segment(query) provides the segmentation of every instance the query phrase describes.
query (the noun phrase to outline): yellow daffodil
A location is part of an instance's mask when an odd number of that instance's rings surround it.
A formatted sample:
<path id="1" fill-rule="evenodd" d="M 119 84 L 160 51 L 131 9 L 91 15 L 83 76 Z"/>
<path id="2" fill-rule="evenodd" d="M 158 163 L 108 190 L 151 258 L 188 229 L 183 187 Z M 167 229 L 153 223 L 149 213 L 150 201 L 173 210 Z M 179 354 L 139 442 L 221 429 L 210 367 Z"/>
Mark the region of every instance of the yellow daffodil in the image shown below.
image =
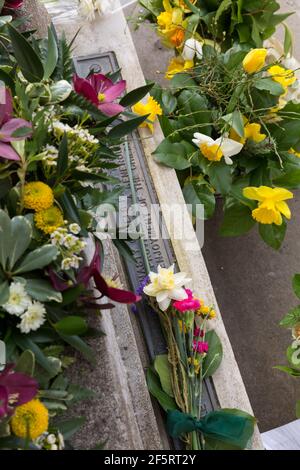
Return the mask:
<path id="1" fill-rule="evenodd" d="M 184 13 L 182 8 L 177 7 L 173 8 L 171 5 L 169 0 L 164 0 L 163 5 L 165 10 L 157 17 L 158 33 L 163 37 L 166 44 L 171 47 L 180 47 L 184 40 L 187 23 L 184 19 Z"/>
<path id="2" fill-rule="evenodd" d="M 243 67 L 245 71 L 249 74 L 251 74 L 255 73 L 259 71 L 264 67 L 266 58 L 268 53 L 266 49 L 263 48 L 259 49 L 258 48 L 250 51 L 245 57 L 243 61 Z"/>
<path id="3" fill-rule="evenodd" d="M 249 123 L 245 117 L 244 119 L 244 137 L 242 137 L 233 129 L 230 130 L 230 132 L 229 136 L 234 140 L 243 144 L 245 144 L 248 138 L 252 140 L 256 143 L 259 143 L 266 139 L 266 134 L 261 133 L 261 125 L 257 123 Z"/>
<path id="4" fill-rule="evenodd" d="M 155 297 L 160 309 L 163 311 L 167 310 L 172 300 L 183 300 L 189 297 L 183 286 L 187 283 L 191 281 L 191 279 L 187 278 L 185 273 L 181 272 L 177 273 L 174 273 L 174 264 L 168 268 L 164 268 L 158 265 L 158 273 L 151 272 L 149 273 L 150 283 L 145 286 L 143 290 L 145 294 L 151 297 Z"/>
<path id="5" fill-rule="evenodd" d="M 278 65 L 275 65 L 269 68 L 268 67 L 268 72 L 272 77 L 273 81 L 275 81 L 281 85 L 284 89 L 286 92 L 288 87 L 295 83 L 296 79 L 296 77 L 293 71 L 289 69 L 286 69 Z"/>
<path id="6" fill-rule="evenodd" d="M 243 196 L 249 199 L 258 201 L 258 207 L 252 211 L 252 217 L 258 222 L 262 224 L 271 224 L 282 225 L 282 213 L 287 219 L 291 219 L 291 212 L 285 200 L 293 198 L 293 194 L 289 191 L 283 188 L 273 188 L 265 186 L 258 187 L 247 187 L 243 189 Z"/>
<path id="7" fill-rule="evenodd" d="M 170 79 L 172 79 L 174 75 L 178 74 L 190 69 L 194 66 L 193 60 L 186 60 L 186 61 L 180 57 L 174 57 L 170 60 L 169 65 L 167 71 L 165 75 L 165 78 Z"/>
<path id="8" fill-rule="evenodd" d="M 153 99 L 153 97 L 149 96 L 147 102 L 145 103 L 139 102 L 135 104 L 132 108 L 133 112 L 141 116 L 149 114 L 147 120 L 143 122 L 140 126 L 141 127 L 149 127 L 150 131 L 153 132 L 154 128 L 153 124 L 158 115 L 162 115 L 162 110 L 158 102 Z"/>
<path id="9" fill-rule="evenodd" d="M 204 134 L 199 133 L 195 133 L 194 136 L 193 143 L 197 145 L 201 152 L 204 157 L 211 161 L 220 161 L 224 156 L 225 163 L 229 165 L 233 163 L 231 157 L 239 153 L 243 149 L 243 144 L 227 137 L 223 136 L 215 140 L 208 136 Z"/>
<path id="10" fill-rule="evenodd" d="M 176 6 L 181 8 L 184 12 L 188 12 L 187 13 L 191 11 L 189 7 L 186 4 L 185 0 L 173 0 L 173 2 Z M 197 0 L 190 0 L 192 4 L 195 4 Z"/>
<path id="11" fill-rule="evenodd" d="M 296 157 L 300 158 L 300 152 L 299 152 L 292 148 L 290 148 L 288 152 L 291 154 L 295 155 Z"/>

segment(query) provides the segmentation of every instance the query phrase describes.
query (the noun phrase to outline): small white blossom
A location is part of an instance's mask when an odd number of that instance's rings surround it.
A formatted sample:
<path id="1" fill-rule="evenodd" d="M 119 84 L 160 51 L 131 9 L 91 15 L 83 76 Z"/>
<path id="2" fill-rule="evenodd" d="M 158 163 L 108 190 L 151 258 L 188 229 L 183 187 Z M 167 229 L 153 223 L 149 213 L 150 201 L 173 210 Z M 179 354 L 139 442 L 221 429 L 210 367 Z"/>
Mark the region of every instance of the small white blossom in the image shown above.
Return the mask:
<path id="1" fill-rule="evenodd" d="M 56 444 L 52 444 L 50 448 L 50 450 L 56 450 L 54 451 L 58 450 L 58 446 Z"/>
<path id="2" fill-rule="evenodd" d="M 53 434 L 49 434 L 46 439 L 47 443 L 51 444 L 55 444 L 56 442 L 56 436 Z"/>
<path id="3" fill-rule="evenodd" d="M 43 304 L 37 301 L 35 301 L 30 305 L 25 313 L 21 317 L 21 321 L 18 327 L 21 331 L 21 332 L 26 334 L 30 332 L 30 331 L 34 331 L 38 329 L 45 321 L 45 317 L 46 311 Z"/>
<path id="4" fill-rule="evenodd" d="M 81 228 L 77 223 L 73 223 L 69 225 L 69 228 L 70 232 L 71 232 L 76 235 L 80 233 L 81 229 Z"/>
<path id="5" fill-rule="evenodd" d="M 25 289 L 23 284 L 19 282 L 12 282 L 10 286 L 9 293 L 9 298 L 7 302 L 2 306 L 9 314 L 21 316 L 31 303 L 31 298 L 27 293 Z"/>
<path id="6" fill-rule="evenodd" d="M 58 431 L 57 438 L 58 442 L 58 446 L 59 450 L 63 450 L 65 446 L 64 439 L 63 435 L 59 432 Z"/>

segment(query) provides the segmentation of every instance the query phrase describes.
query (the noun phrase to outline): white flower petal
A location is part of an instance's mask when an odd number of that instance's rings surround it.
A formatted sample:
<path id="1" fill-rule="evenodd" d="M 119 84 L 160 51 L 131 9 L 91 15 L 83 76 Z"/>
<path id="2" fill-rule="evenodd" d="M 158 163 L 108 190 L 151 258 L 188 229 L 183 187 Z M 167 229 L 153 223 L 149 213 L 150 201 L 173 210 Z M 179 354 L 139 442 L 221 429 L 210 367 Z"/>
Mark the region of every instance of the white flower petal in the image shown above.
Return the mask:
<path id="1" fill-rule="evenodd" d="M 186 277 L 186 273 L 182 272 L 178 272 L 180 273 L 176 273 L 174 276 L 175 285 L 177 286 L 182 285 L 184 284 Z"/>
<path id="2" fill-rule="evenodd" d="M 218 144 L 219 144 L 223 153 L 224 157 L 230 157 L 240 153 L 243 147 L 243 144 L 235 141 L 229 138 L 223 137 L 221 137 L 216 140 L 217 145 Z"/>
<path id="3" fill-rule="evenodd" d="M 182 54 L 183 59 L 186 61 L 190 61 L 194 59 L 196 52 L 197 48 L 196 44 L 198 42 L 193 38 L 189 38 L 191 39 L 186 40 L 184 46 Z"/>
<path id="4" fill-rule="evenodd" d="M 213 145 L 215 142 L 212 138 L 204 134 L 196 132 L 193 137 L 199 141 L 199 143 L 206 143 L 210 145 Z"/>
<path id="5" fill-rule="evenodd" d="M 167 309 L 169 306 L 171 302 L 171 300 L 168 296 L 166 299 L 161 302 L 158 303 L 160 309 L 163 311 L 167 310 Z"/>
<path id="6" fill-rule="evenodd" d="M 232 159 L 230 157 L 226 156 L 224 156 L 225 163 L 228 165 L 232 165 L 233 163 Z"/>
<path id="7" fill-rule="evenodd" d="M 162 302 L 163 301 L 168 297 L 169 293 L 169 291 L 167 290 L 163 290 L 159 292 L 158 292 L 156 296 L 156 299 L 158 303 Z"/>
<path id="8" fill-rule="evenodd" d="M 169 292 L 169 297 L 175 300 L 184 300 L 188 298 L 188 294 L 186 293 L 185 289 L 181 288 L 174 288 L 173 290 Z"/>
<path id="9" fill-rule="evenodd" d="M 145 286 L 143 290 L 144 293 L 149 296 L 156 296 L 157 292 L 157 291 L 152 284 L 148 284 L 150 285 Z"/>

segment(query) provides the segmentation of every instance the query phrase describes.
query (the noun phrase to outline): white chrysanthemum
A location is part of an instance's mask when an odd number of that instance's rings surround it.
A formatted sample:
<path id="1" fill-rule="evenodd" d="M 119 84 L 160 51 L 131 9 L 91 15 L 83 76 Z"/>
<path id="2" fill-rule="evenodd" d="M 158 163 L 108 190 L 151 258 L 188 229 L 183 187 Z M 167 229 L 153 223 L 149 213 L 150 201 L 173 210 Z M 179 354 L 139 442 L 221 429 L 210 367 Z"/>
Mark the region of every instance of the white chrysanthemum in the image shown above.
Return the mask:
<path id="1" fill-rule="evenodd" d="M 174 274 L 174 264 L 168 268 L 163 268 L 160 266 L 158 266 L 158 273 L 150 272 L 149 276 L 150 280 L 150 284 L 146 285 L 143 290 L 146 295 L 153 297 L 155 297 L 160 309 L 163 311 L 167 310 L 172 300 L 185 300 L 188 296 L 183 286 L 187 283 L 191 281 L 191 279 L 187 278 L 185 273 L 181 272 Z"/>
<path id="2" fill-rule="evenodd" d="M 28 334 L 30 331 L 34 331 L 38 329 L 45 321 L 45 317 L 46 311 L 43 304 L 35 300 L 28 308 L 26 312 L 22 315 L 20 324 L 18 326 L 22 333 Z"/>
<path id="3" fill-rule="evenodd" d="M 21 316 L 31 303 L 31 298 L 27 293 L 25 289 L 23 284 L 19 282 L 12 282 L 10 286 L 9 294 L 9 298 L 7 302 L 2 306 L 9 314 Z"/>

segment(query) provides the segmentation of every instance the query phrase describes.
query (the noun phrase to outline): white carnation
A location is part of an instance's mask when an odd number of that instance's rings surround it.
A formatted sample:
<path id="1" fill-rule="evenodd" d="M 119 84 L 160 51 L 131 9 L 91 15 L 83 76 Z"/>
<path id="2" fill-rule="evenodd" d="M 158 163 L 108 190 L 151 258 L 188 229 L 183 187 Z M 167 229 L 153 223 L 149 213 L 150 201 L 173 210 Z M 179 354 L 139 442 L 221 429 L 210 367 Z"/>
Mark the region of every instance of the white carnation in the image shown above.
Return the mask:
<path id="1" fill-rule="evenodd" d="M 30 332 L 38 329 L 45 321 L 45 317 L 46 311 L 43 304 L 37 301 L 35 301 L 30 305 L 25 313 L 21 317 L 21 321 L 18 327 L 20 328 L 21 332 L 26 334 Z"/>
<path id="2" fill-rule="evenodd" d="M 9 294 L 9 298 L 7 302 L 2 306 L 9 314 L 21 316 L 31 303 L 31 299 L 25 290 L 24 285 L 19 282 L 12 282 L 10 286 Z"/>

